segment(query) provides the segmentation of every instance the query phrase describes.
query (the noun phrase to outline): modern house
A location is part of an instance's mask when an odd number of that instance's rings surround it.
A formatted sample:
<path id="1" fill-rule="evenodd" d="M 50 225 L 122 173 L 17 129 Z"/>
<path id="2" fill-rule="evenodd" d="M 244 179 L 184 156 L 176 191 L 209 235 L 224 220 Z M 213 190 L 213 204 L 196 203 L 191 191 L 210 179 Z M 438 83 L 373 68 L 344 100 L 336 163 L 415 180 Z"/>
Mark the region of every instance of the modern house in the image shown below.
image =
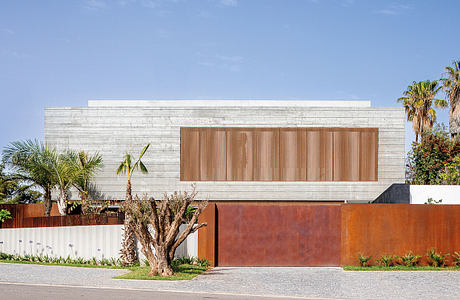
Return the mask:
<path id="1" fill-rule="evenodd" d="M 137 156 L 143 146 L 151 141 L 152 145 L 143 159 L 149 171 L 148 175 L 136 174 L 133 180 L 133 191 L 138 194 L 147 193 L 159 198 L 164 192 L 190 189 L 190 183 L 196 183 L 200 198 L 218 201 L 303 201 L 319 203 L 340 203 L 347 202 L 366 203 L 373 200 L 392 184 L 404 182 L 405 120 L 403 109 L 398 107 L 371 107 L 370 101 L 261 101 L 198 100 L 190 101 L 179 100 L 175 101 L 88 101 L 88 107 L 54 107 L 45 109 L 45 141 L 60 150 L 69 148 L 101 153 L 104 159 L 104 167 L 95 180 L 100 191 L 106 198 L 124 200 L 125 178 L 116 176 L 115 171 L 126 151 Z"/>

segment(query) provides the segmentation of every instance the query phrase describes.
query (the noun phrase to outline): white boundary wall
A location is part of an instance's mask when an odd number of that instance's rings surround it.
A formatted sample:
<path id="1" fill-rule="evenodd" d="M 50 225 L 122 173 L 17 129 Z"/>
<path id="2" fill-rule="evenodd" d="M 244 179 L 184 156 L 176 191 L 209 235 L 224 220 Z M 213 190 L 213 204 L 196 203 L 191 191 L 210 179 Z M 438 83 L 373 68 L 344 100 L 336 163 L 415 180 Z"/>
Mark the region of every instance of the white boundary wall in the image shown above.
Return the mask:
<path id="1" fill-rule="evenodd" d="M 99 260 L 103 258 L 119 258 L 121 246 L 123 230 L 123 225 L 94 225 L 92 226 L 74 226 L 52 227 L 24 228 L 11 228 L 0 229 L 0 252 L 24 256 L 25 254 L 34 255 L 46 255 L 54 257 L 68 257 L 75 258 L 79 257 L 89 259 L 94 257 Z M 189 257 L 197 257 L 198 251 L 198 233 L 194 232 L 179 247 L 176 251 L 176 257 L 188 256 Z M 138 242 L 138 247 L 139 257 L 141 262 L 145 259 L 140 250 L 140 245 Z"/>
<path id="2" fill-rule="evenodd" d="M 460 204 L 460 185 L 410 185 L 410 204 L 424 204 L 430 198 L 438 201 L 442 198 L 442 204 Z"/>

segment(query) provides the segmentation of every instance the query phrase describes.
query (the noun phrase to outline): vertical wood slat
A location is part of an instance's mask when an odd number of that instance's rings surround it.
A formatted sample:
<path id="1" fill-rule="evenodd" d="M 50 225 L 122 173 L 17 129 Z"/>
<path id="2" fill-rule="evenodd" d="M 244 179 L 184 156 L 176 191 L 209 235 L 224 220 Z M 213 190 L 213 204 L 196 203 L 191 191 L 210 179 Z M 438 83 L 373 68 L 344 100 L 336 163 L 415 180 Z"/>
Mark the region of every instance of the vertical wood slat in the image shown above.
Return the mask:
<path id="1" fill-rule="evenodd" d="M 200 181 L 200 147 L 199 138 L 200 128 L 194 128 L 182 127 L 181 130 L 181 136 L 180 159 L 180 177 L 182 181 Z"/>
<path id="2" fill-rule="evenodd" d="M 235 181 L 378 181 L 378 129 L 374 128 L 226 128 L 181 128 L 181 168 L 180 175 L 182 181 L 216 181 L 220 180 Z"/>
<path id="3" fill-rule="evenodd" d="M 280 163 L 280 181 L 303 181 L 307 180 L 307 153 L 306 149 L 307 145 L 306 136 L 306 130 L 303 128 L 280 128 L 279 141 L 280 145 L 279 149 Z"/>
<path id="4" fill-rule="evenodd" d="M 254 181 L 254 156 L 253 158 L 254 150 L 254 130 L 250 129 L 230 128 L 227 131 L 227 180 L 232 181 Z"/>
<path id="5" fill-rule="evenodd" d="M 259 128 L 254 130 L 254 145 L 253 149 L 254 167 L 254 181 L 278 181 L 280 172 L 279 163 L 279 129 L 267 128 Z"/>
<path id="6" fill-rule="evenodd" d="M 334 172 L 333 181 L 360 181 L 360 130 L 334 130 L 333 134 L 334 138 Z"/>
<path id="7" fill-rule="evenodd" d="M 199 161 L 200 165 L 200 169 L 199 180 L 218 181 L 223 181 L 227 180 L 226 159 L 226 133 L 225 129 L 219 128 L 205 128 L 200 130 L 199 139 L 200 157 Z"/>
<path id="8" fill-rule="evenodd" d="M 378 181 L 378 167 L 377 169 L 378 161 L 378 129 L 368 129 L 370 130 L 360 131 L 360 152 L 359 181 Z"/>
<path id="9" fill-rule="evenodd" d="M 307 169 L 307 181 L 332 181 L 333 177 L 333 136 L 331 130 L 327 129 L 306 129 L 306 135 Z"/>

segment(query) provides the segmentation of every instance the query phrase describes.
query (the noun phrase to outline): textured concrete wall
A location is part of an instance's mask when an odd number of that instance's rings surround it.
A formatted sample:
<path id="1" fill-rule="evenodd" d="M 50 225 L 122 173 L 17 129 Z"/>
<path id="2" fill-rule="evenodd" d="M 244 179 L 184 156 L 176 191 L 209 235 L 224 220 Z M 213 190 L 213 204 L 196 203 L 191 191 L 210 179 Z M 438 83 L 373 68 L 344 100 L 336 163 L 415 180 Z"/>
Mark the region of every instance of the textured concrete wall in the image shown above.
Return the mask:
<path id="1" fill-rule="evenodd" d="M 208 197 L 211 200 L 292 200 L 368 202 L 373 200 L 391 184 L 404 182 L 404 154 L 405 148 L 404 133 L 404 111 L 400 108 L 377 108 L 349 103 L 350 107 L 346 107 L 329 102 L 332 107 L 319 107 L 312 103 L 306 105 L 296 100 L 297 105 L 279 101 L 278 107 L 273 101 L 268 105 L 258 105 L 253 101 L 247 105 L 221 102 L 217 105 L 207 102 L 202 106 L 172 101 L 170 106 L 153 102 L 133 102 L 132 107 L 126 101 L 117 107 L 115 102 L 107 103 L 91 102 L 91 107 L 72 107 L 46 108 L 45 113 L 45 141 L 61 150 L 71 148 L 78 150 L 83 149 L 90 152 L 99 152 L 104 156 L 105 166 L 96 178 L 96 183 L 103 194 L 108 198 L 123 199 L 126 178 L 114 175 L 116 168 L 126 151 L 137 155 L 145 144 L 152 141 L 152 145 L 145 156 L 144 161 L 149 170 L 149 175 L 135 174 L 133 180 L 133 192 L 139 194 L 146 193 L 158 197 L 165 192 L 189 189 L 191 182 L 180 182 L 180 126 L 196 127 L 203 126 L 260 127 L 300 127 L 379 128 L 379 137 L 378 182 L 198 182 L 199 199 Z"/>

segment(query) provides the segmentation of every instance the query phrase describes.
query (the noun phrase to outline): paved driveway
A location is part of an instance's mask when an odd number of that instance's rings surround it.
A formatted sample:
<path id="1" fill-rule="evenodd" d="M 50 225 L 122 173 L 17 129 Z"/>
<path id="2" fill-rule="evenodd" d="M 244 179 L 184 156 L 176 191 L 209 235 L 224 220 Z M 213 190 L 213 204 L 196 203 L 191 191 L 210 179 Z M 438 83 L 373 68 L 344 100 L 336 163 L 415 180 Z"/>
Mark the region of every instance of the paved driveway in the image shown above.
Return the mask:
<path id="1" fill-rule="evenodd" d="M 448 271 L 388 272 L 358 272 L 344 271 L 339 268 L 230 268 L 224 267 L 216 268 L 190 281 L 149 281 L 113 279 L 111 277 L 126 273 L 126 270 L 100 269 L 34 265 L 12 264 L 0 264 L 0 282 L 21 283 L 29 283 L 45 285 L 86 286 L 105 288 L 121 288 L 141 290 L 170 291 L 177 291 L 210 294 L 217 293 L 228 294 L 251 295 L 282 296 L 335 299 L 460 299 L 460 272 Z"/>

